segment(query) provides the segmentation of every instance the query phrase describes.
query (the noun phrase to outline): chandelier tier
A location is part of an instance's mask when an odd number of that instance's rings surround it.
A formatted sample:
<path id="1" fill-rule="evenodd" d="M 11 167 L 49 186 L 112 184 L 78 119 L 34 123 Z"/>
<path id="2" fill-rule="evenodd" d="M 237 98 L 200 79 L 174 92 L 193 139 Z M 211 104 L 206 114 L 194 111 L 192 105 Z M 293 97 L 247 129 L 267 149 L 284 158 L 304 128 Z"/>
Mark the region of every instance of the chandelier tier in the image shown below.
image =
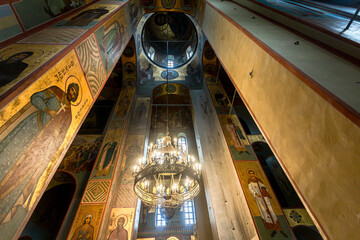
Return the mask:
<path id="1" fill-rule="evenodd" d="M 186 201 L 194 198 L 199 193 L 200 189 L 199 183 L 200 179 L 201 165 L 197 162 L 193 156 L 188 155 L 187 147 L 183 146 L 178 146 L 176 139 L 172 142 L 171 138 L 167 132 L 165 137 L 157 140 L 155 145 L 149 144 L 146 159 L 142 158 L 139 161 L 139 165 L 135 166 L 133 174 L 135 175 L 134 191 L 144 204 L 149 205 L 158 205 L 162 208 L 175 208 L 180 206 Z"/>

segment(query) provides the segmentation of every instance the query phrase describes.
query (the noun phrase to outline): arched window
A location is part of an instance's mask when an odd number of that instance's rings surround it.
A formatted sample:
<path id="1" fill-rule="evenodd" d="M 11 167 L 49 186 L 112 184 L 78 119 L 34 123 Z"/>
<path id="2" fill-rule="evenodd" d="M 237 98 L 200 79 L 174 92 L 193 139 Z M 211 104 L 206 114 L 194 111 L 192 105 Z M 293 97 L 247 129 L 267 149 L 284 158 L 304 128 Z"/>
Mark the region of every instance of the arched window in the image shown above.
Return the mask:
<path id="1" fill-rule="evenodd" d="M 154 60 L 155 52 L 155 50 L 151 45 L 148 51 L 148 57 L 152 60 Z"/>
<path id="2" fill-rule="evenodd" d="M 188 148 L 187 147 L 187 142 L 186 137 L 182 136 L 180 136 L 177 141 L 177 143 L 179 147 L 179 148 L 184 149 Z"/>

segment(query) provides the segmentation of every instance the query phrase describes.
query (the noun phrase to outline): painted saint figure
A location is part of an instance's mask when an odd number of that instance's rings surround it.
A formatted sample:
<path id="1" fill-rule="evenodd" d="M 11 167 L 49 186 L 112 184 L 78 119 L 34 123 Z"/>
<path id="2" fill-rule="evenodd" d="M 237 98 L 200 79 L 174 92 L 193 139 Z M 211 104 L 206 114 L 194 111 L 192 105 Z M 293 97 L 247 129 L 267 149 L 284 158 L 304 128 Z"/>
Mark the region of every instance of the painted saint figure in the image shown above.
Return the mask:
<path id="1" fill-rule="evenodd" d="M 219 105 L 221 112 L 225 113 L 229 112 L 228 106 L 229 102 L 226 96 L 220 92 L 218 92 L 214 95 L 216 100 Z"/>
<path id="2" fill-rule="evenodd" d="M 227 122 L 226 127 L 230 135 L 234 145 L 236 151 L 247 151 L 246 148 L 246 147 L 242 140 L 246 140 L 242 133 L 242 132 L 239 126 L 235 125 L 232 120 L 233 119 L 227 118 Z"/>
<path id="3" fill-rule="evenodd" d="M 55 86 L 53 86 L 42 91 L 35 93 L 31 96 L 31 104 L 38 110 L 25 117 L 0 143 L 0 169 L 2 169 L 0 180 L 0 223 L 9 222 L 20 207 L 30 210 L 32 203 L 32 197 L 39 179 L 47 167 L 49 162 L 54 156 L 63 142 L 68 129 L 72 120 L 71 107 L 71 103 L 77 100 L 79 93 L 79 85 L 75 83 L 71 83 L 68 87 L 66 92 Z"/>
<path id="4" fill-rule="evenodd" d="M 97 168 L 97 172 L 95 176 L 105 176 L 109 174 L 111 167 L 112 163 L 113 163 L 115 158 L 117 154 L 117 142 L 107 142 L 104 146 L 100 155 L 99 160 L 98 166 Z"/>
<path id="5" fill-rule="evenodd" d="M 88 214 L 85 218 L 83 225 L 79 226 L 75 231 L 71 239 L 72 240 L 93 240 L 94 236 L 94 228 L 91 224 L 91 223 L 93 216 L 92 214 Z"/>
<path id="6" fill-rule="evenodd" d="M 267 189 L 262 180 L 256 177 L 254 172 L 251 168 L 247 173 L 251 176 L 248 180 L 248 187 L 251 193 L 255 200 L 260 213 L 264 224 L 266 229 L 272 231 L 271 237 L 274 237 L 278 230 L 285 237 L 287 238 L 287 235 L 283 232 L 278 219 L 273 209 L 270 201 L 271 197 Z"/>
<path id="7" fill-rule="evenodd" d="M 20 52 L 15 54 L 11 56 L 7 59 L 3 61 L 0 61 L 0 87 L 4 86 L 9 83 L 16 79 L 28 66 L 28 64 L 21 61 L 33 55 L 33 52 L 28 51 L 30 52 Z"/>
<path id="8" fill-rule="evenodd" d="M 128 240 L 128 232 L 124 227 L 125 222 L 125 218 L 124 217 L 120 217 L 117 222 L 117 227 L 113 230 L 111 232 L 109 236 L 108 240 Z"/>
<path id="9" fill-rule="evenodd" d="M 108 64 L 113 57 L 115 53 L 121 49 L 122 45 L 122 41 L 121 37 L 123 36 L 125 29 L 124 31 L 124 27 L 121 23 L 121 26 L 118 21 L 114 21 L 113 23 L 104 30 L 104 35 L 102 39 L 102 40 L 104 47 L 100 44 L 100 48 L 105 54 L 106 52 L 106 59 L 105 68 L 108 69 Z"/>
<path id="10" fill-rule="evenodd" d="M 88 26 L 93 20 L 98 19 L 109 12 L 110 11 L 105 8 L 98 8 L 94 9 L 89 9 L 82 12 L 75 16 L 76 17 L 71 18 L 71 20 L 65 23 L 64 26 Z"/>

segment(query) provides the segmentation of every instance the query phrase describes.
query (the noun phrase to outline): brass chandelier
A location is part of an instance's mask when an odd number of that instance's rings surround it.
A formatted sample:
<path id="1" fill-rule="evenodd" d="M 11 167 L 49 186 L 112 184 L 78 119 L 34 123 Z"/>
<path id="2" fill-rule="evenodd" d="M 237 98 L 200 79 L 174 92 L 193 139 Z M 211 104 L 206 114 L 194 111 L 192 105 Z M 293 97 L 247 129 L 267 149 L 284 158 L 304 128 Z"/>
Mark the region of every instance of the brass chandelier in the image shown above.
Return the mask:
<path id="1" fill-rule="evenodd" d="M 134 188 L 134 192 L 143 203 L 147 205 L 153 206 L 157 205 L 164 214 L 165 218 L 168 219 L 174 214 L 174 209 L 180 206 L 186 201 L 195 198 L 200 191 L 200 184 L 201 165 L 194 157 L 189 155 L 187 146 L 181 144 L 177 144 L 177 139 L 172 140 L 169 134 L 169 112 L 168 108 L 169 104 L 168 80 L 169 76 L 168 71 L 173 66 L 170 62 L 169 55 L 169 44 L 167 40 L 167 61 L 166 88 L 166 109 L 167 115 L 166 132 L 166 136 L 156 140 L 155 144 L 150 144 L 147 149 L 147 153 L 146 158 L 141 158 L 138 165 L 134 167 L 133 175 L 135 176 Z M 167 39 L 169 38 L 167 31 Z"/>
<path id="2" fill-rule="evenodd" d="M 199 183 L 200 179 L 201 165 L 197 162 L 193 156 L 188 155 L 187 148 L 177 145 L 176 139 L 172 142 L 171 138 L 168 133 L 164 138 L 158 139 L 154 145 L 149 145 L 146 159 L 142 158 L 139 161 L 139 165 L 134 167 L 134 173 L 135 177 L 134 190 L 136 194 L 145 205 L 157 205 L 163 208 L 175 208 L 180 206 L 186 201 L 194 198 L 199 193 L 200 189 Z"/>

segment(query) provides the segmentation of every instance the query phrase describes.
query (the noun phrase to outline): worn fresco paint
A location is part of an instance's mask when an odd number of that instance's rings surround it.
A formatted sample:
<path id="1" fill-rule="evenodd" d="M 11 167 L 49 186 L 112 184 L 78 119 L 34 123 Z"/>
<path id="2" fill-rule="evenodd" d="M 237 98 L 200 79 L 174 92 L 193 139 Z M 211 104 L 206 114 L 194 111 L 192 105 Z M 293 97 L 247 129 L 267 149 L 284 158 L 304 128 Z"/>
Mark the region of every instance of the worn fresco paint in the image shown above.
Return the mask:
<path id="1" fill-rule="evenodd" d="M 190 0 L 177 0 L 179 1 L 173 0 L 169 1 L 153 0 L 154 1 L 141 0 L 142 4 L 144 8 L 145 13 L 149 13 L 157 11 L 175 11 L 190 14 L 194 14 L 196 8 L 196 4 L 198 2 L 194 0 L 188 1 Z"/>
<path id="2" fill-rule="evenodd" d="M 273 239 L 294 239 L 284 217 L 279 204 L 273 191 L 258 161 L 238 161 L 234 163 L 243 189 L 256 224 L 260 235 L 261 239 L 267 239 L 270 237 Z"/>
<path id="3" fill-rule="evenodd" d="M 229 114 L 231 106 L 231 102 L 228 97 L 225 91 L 220 82 L 217 83 L 219 84 L 213 85 L 208 85 L 209 90 L 214 104 L 217 112 L 219 114 Z M 233 110 L 232 113 L 234 113 Z"/>
<path id="4" fill-rule="evenodd" d="M 26 44 L 14 44 L 0 50 L 0 94 L 2 94 L 9 89 L 18 82 L 42 65 L 65 47 L 65 45 L 48 45 Z"/>
<path id="5" fill-rule="evenodd" d="M 72 173 L 73 176 L 75 176 L 77 183 L 77 190 L 74 197 L 81 197 L 85 189 L 85 187 L 96 158 L 99 152 L 101 144 L 103 140 L 103 135 L 77 135 L 73 141 L 70 147 L 62 161 L 58 169 L 61 170 Z"/>
<path id="6" fill-rule="evenodd" d="M 86 190 L 82 199 L 82 203 L 101 203 L 106 202 L 111 182 L 110 180 L 107 180 L 103 181 L 90 181 L 88 182 Z"/>
<path id="7" fill-rule="evenodd" d="M 51 28 L 47 28 L 45 29 L 40 31 L 33 34 L 26 38 L 19 41 L 17 42 L 20 43 L 25 43 L 46 44 L 69 44 L 71 43 L 78 38 L 88 30 L 84 29 L 78 29 L 80 28 L 74 29 L 63 29 Z"/>
<path id="8" fill-rule="evenodd" d="M 67 239 L 81 239 L 81 234 L 83 237 L 86 232 L 86 236 L 87 235 L 85 239 L 96 239 L 98 234 L 98 230 L 102 217 L 105 208 L 105 204 L 85 204 L 80 206 L 77 213 L 75 218 L 71 229 Z"/>
<path id="9" fill-rule="evenodd" d="M 91 174 L 90 179 L 81 202 L 80 206 L 84 206 L 90 203 L 92 204 L 100 201 L 104 202 L 104 208 L 108 203 L 107 197 L 110 191 L 114 191 L 113 186 L 113 182 L 115 178 L 114 174 L 115 170 L 119 165 L 119 156 L 124 136 L 125 129 L 127 124 L 129 115 L 136 89 L 136 72 L 129 74 L 123 69 L 123 87 L 121 91 L 108 127 L 98 156 L 96 160 L 95 166 Z M 96 231 L 101 231 L 99 237 L 104 240 L 108 226 L 103 224 L 109 220 L 105 219 L 102 224 L 102 227 L 98 226 L 95 227 Z M 124 55 L 122 57 L 122 62 L 131 62 L 136 65 L 136 56 L 134 55 L 128 57 Z M 134 39 L 129 43 L 134 49 Z M 68 237 L 69 240 L 73 236 L 72 233 Z M 133 82 L 129 83 L 129 79 L 133 79 Z M 72 230 L 73 232 L 75 228 L 73 223 Z M 78 219 L 79 215 L 75 217 Z"/>
<path id="10" fill-rule="evenodd" d="M 46 22 L 58 16 L 81 6 L 85 4 L 85 0 L 75 0 L 71 1 L 65 0 L 60 0 L 56 1 L 52 0 L 24 0 L 13 3 L 13 5 L 26 31 L 27 30 Z M 33 15 L 36 14 L 36 17 Z"/>
<path id="11" fill-rule="evenodd" d="M 219 115 L 219 120 L 225 136 L 227 144 L 228 144 L 233 160 L 256 160 L 256 156 L 251 147 L 244 130 L 239 121 L 236 115 Z"/>
<path id="12" fill-rule="evenodd" d="M 53 171 L 61 154 L 76 131 L 92 102 L 92 98 L 82 71 L 74 51 L 72 51 L 32 85 L 0 111 L 0 157 L 1 161 L 0 204 L 1 213 L 0 220 L 0 232 L 4 231 L 11 236 L 15 234 L 28 212 L 33 206 L 43 189 L 48 177 Z"/>
<path id="13" fill-rule="evenodd" d="M 135 212 L 135 208 L 113 208 L 111 211 L 110 223 L 108 227 L 107 234 L 107 238 L 105 239 L 115 239 L 130 240 L 133 227 L 133 223 Z"/>
<path id="14" fill-rule="evenodd" d="M 16 17 L 9 4 L 4 5 L 0 6 L 0 42 L 1 42 L 12 37 L 21 33 L 22 33 L 22 30 L 18 21 Z"/>
<path id="15" fill-rule="evenodd" d="M 103 19 L 108 15 L 119 7 L 119 5 L 114 5 L 97 3 L 90 6 L 85 9 L 66 19 L 58 23 L 53 27 L 70 28 L 90 28 Z"/>
<path id="16" fill-rule="evenodd" d="M 286 217 L 291 227 L 294 227 L 299 225 L 308 226 L 314 226 L 315 228 L 315 225 L 307 211 L 303 208 L 295 208 L 293 209 L 283 209 L 284 214 Z"/>
<path id="17" fill-rule="evenodd" d="M 96 40 L 94 34 L 92 34 L 78 46 L 76 47 L 76 51 L 78 55 L 89 85 L 94 98 L 95 98 L 107 78 L 104 67 L 101 60 L 100 54 Z"/>
<path id="18" fill-rule="evenodd" d="M 129 31 L 124 12 L 124 8 L 118 12 L 108 21 L 95 32 L 102 59 L 107 73 L 108 75 L 112 69 L 117 61 L 126 45 L 129 38 L 125 37 L 125 31 Z"/>
<path id="19" fill-rule="evenodd" d="M 92 179 L 111 179 L 119 148 L 119 142 L 109 139 L 109 136 L 107 135 L 103 143 L 102 147 L 98 156 L 96 165 L 91 176 Z"/>

